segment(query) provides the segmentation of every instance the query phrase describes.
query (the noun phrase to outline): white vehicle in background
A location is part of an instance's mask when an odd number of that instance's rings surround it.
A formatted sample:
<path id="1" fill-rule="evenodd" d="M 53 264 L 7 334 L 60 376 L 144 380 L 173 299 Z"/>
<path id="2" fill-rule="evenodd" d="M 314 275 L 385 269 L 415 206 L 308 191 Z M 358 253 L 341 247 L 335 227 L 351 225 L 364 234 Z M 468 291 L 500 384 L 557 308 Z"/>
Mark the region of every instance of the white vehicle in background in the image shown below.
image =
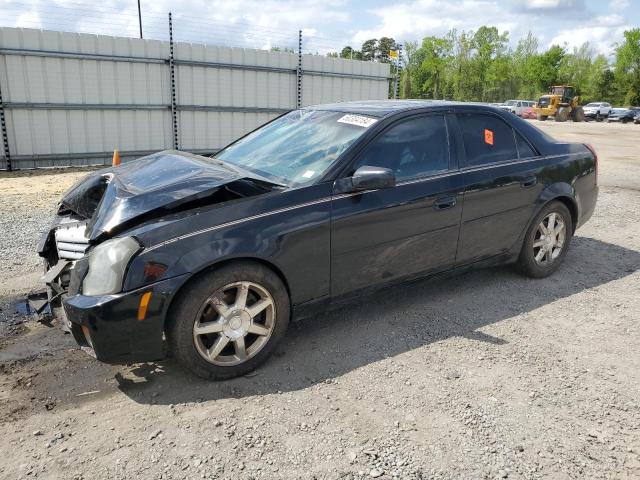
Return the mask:
<path id="1" fill-rule="evenodd" d="M 503 104 L 497 107 L 499 108 L 508 111 L 518 116 L 522 117 L 525 112 L 529 107 L 533 107 L 535 101 L 519 100 L 508 100 Z"/>
<path id="2" fill-rule="evenodd" d="M 611 112 L 612 108 L 610 103 L 605 102 L 593 102 L 584 106 L 583 108 L 585 119 L 594 119 L 598 121 L 608 117 Z"/>

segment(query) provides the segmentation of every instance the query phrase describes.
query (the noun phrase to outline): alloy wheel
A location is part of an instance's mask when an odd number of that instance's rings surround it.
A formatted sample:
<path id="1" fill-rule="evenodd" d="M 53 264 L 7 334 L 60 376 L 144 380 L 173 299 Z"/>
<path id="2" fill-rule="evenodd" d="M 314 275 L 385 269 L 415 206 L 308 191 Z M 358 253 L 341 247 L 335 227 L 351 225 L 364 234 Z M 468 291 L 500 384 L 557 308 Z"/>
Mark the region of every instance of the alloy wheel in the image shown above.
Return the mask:
<path id="1" fill-rule="evenodd" d="M 196 348 L 201 357 L 212 364 L 223 366 L 229 366 L 241 364 L 253 357 L 267 344 L 274 330 L 276 313 L 274 299 L 267 289 L 256 283 L 244 281 L 229 284 L 219 289 L 207 298 L 199 310 L 193 328 L 193 336 Z"/>
<path id="2" fill-rule="evenodd" d="M 533 253 L 535 262 L 539 265 L 544 266 L 549 266 L 558 258 L 563 249 L 566 237 L 566 226 L 562 216 L 555 212 L 546 215 L 539 224 L 536 231 L 533 244 Z"/>

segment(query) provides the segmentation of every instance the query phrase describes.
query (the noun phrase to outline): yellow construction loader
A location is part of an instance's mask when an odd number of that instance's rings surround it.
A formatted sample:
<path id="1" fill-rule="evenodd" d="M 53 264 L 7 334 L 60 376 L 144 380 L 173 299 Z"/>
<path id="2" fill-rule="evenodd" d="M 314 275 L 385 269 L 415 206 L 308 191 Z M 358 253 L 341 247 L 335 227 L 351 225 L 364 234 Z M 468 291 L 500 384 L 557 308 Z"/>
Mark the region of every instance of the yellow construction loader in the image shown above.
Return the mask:
<path id="1" fill-rule="evenodd" d="M 584 112 L 581 106 L 579 106 L 579 96 L 574 96 L 575 90 L 573 86 L 564 85 L 562 86 L 553 86 L 549 89 L 549 93 L 540 97 L 540 98 L 533 108 L 538 120 L 543 121 L 550 117 L 554 117 L 555 121 L 559 122 L 563 122 L 571 119 L 575 122 L 579 122 L 584 121 Z"/>

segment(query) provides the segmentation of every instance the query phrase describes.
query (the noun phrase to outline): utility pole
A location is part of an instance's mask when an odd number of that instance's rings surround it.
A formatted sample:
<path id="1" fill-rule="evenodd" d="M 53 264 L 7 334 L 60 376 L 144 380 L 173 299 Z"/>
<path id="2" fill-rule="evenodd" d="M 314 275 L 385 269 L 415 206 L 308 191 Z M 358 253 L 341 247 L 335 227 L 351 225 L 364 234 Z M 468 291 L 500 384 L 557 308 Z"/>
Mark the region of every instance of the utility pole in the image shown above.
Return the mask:
<path id="1" fill-rule="evenodd" d="M 143 37 L 142 25 L 141 14 L 141 9 L 140 0 L 137 1 L 138 9 L 139 23 L 139 27 L 140 39 L 144 38 Z"/>

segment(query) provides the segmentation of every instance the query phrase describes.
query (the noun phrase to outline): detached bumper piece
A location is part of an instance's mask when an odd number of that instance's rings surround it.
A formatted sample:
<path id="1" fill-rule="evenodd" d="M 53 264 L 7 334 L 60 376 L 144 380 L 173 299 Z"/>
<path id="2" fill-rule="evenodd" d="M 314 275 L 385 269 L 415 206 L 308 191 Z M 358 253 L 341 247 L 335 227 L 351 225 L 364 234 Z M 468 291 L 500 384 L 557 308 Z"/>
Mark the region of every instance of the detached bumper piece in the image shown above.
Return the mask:
<path id="1" fill-rule="evenodd" d="M 71 325 L 71 332 L 82 349 L 99 360 L 107 363 L 120 364 L 157 360 L 163 357 L 163 339 L 164 323 L 171 299 L 186 277 L 185 275 L 158 282 L 140 289 L 129 292 L 112 295 L 94 296 L 74 295 L 63 300 L 63 306 Z M 140 315 L 143 308 L 145 315 Z"/>

